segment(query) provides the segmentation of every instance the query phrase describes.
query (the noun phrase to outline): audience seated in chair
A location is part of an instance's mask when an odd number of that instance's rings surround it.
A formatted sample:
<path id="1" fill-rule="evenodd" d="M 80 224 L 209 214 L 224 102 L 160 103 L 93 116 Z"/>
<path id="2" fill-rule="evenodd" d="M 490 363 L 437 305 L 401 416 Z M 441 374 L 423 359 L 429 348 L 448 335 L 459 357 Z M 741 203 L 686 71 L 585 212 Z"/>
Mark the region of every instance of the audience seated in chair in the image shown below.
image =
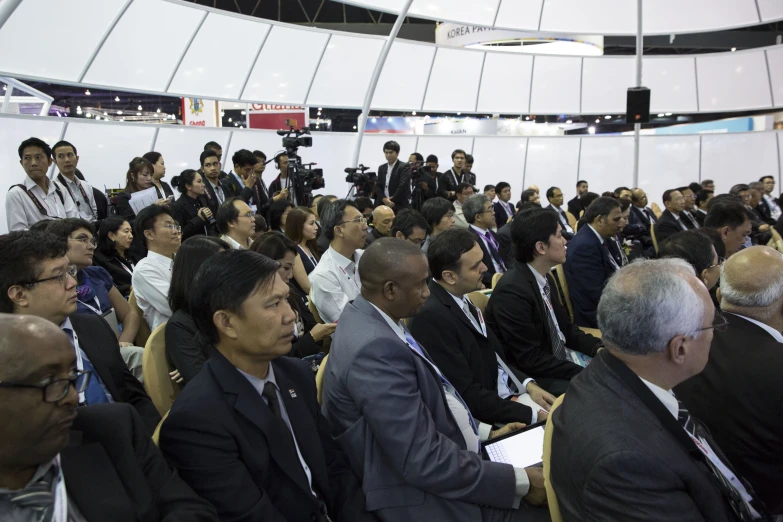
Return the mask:
<path id="1" fill-rule="evenodd" d="M 287 219 L 285 235 L 296 244 L 296 248 L 298 252 L 293 269 L 293 284 L 302 295 L 308 296 L 311 288 L 308 276 L 316 267 L 321 256 L 317 244 L 318 226 L 316 222 L 316 217 L 309 207 L 297 207 L 290 212 Z"/>
<path id="2" fill-rule="evenodd" d="M 502 229 L 504 225 L 508 223 L 515 213 L 515 209 L 512 203 L 510 202 L 512 197 L 510 185 L 506 182 L 501 181 L 493 188 L 498 200 L 493 203 L 493 210 L 498 230 Z M 491 202 L 494 198 L 488 195 Z M 486 190 L 484 195 L 487 195 Z"/>
<path id="3" fill-rule="evenodd" d="M 741 520 L 753 520 L 752 509 L 764 516 L 764 510 L 749 488 L 745 488 L 719 447 L 700 421 L 680 403 L 671 389 L 702 371 L 708 359 L 714 328 L 722 327 L 705 287 L 685 261 L 677 259 L 638 260 L 620 270 L 606 285 L 598 309 L 599 326 L 606 346 L 571 383 L 563 404 L 552 414 L 551 479 L 564 520 L 691 520 L 730 521 L 739 520 L 733 509 L 743 513 Z M 748 506 L 742 499 L 742 495 L 751 500 Z"/>
<path id="4" fill-rule="evenodd" d="M 767 246 L 756 246 L 741 251 L 726 261 L 721 278 L 722 308 L 728 324 L 725 329 L 715 331 L 706 367 L 702 372 L 676 387 L 675 392 L 689 410 L 702 421 L 740 474 L 748 479 L 771 513 L 783 515 L 783 418 L 780 414 L 783 397 L 779 379 L 783 371 L 783 266 L 783 255 Z"/>
<path id="5" fill-rule="evenodd" d="M 511 223 L 511 232 L 516 258 L 514 263 L 494 288 L 487 309 L 487 324 L 497 337 L 510 364 L 536 379 L 540 386 L 557 396 L 564 393 L 570 379 L 577 375 L 583 368 L 571 358 L 570 349 L 593 357 L 601 344 L 601 340 L 584 333 L 573 324 L 565 308 L 561 305 L 551 272 L 554 267 L 565 262 L 567 241 L 562 237 L 562 229 L 556 214 L 550 210 L 537 208 L 523 211 Z"/>
<path id="6" fill-rule="evenodd" d="M 168 302 L 173 314 L 166 324 L 165 337 L 166 357 L 170 365 L 178 371 L 181 377 L 183 386 L 195 378 L 212 354 L 214 349 L 207 339 L 200 334 L 193 320 L 189 303 L 189 297 L 196 274 L 205 261 L 217 253 L 231 249 L 230 245 L 221 239 L 205 236 L 194 236 L 181 244 L 172 266 L 172 278 L 168 294 Z"/>
<path id="7" fill-rule="evenodd" d="M 251 245 L 255 231 L 255 218 L 253 212 L 247 203 L 239 197 L 233 197 L 227 199 L 218 209 L 216 217 L 216 226 L 219 233 L 221 234 L 220 238 L 234 249 L 247 249 Z"/>
<path id="8" fill-rule="evenodd" d="M 172 469 L 149 438 L 149 431 L 133 408 L 123 404 L 106 404 L 77 408 L 80 393 L 87 391 L 95 373 L 78 369 L 77 358 L 68 336 L 49 321 L 39 317 L 0 314 L 0 418 L 4 419 L 0 430 L 0 519 L 7 521 L 57 520 L 90 521 L 120 520 L 217 522 L 218 518 L 214 508 L 196 495 Z"/>
<path id="9" fill-rule="evenodd" d="M 181 195 L 171 206 L 172 215 L 181 228 L 181 237 L 183 241 L 195 235 L 214 235 L 214 217 L 206 195 L 205 183 L 200 173 L 192 169 L 185 169 L 180 175 L 173 178 L 172 182 L 177 188 Z"/>
<path id="10" fill-rule="evenodd" d="M 110 216 L 101 222 L 98 230 L 97 241 L 97 247 L 94 253 L 93 263 L 107 270 L 111 276 L 114 284 L 122 296 L 127 299 L 132 289 L 132 276 L 136 261 L 130 254 L 130 250 L 133 240 L 132 228 L 129 222 L 120 216 Z"/>
<path id="11" fill-rule="evenodd" d="M 548 520 L 548 513 L 524 502 L 518 510 L 513 509 L 523 497 L 536 505 L 545 502 L 542 468 L 518 469 L 508 464 L 485 461 L 478 452 L 485 430 L 479 430 L 459 393 L 447 381 L 422 346 L 402 327 L 401 319 L 417 315 L 428 296 L 428 263 L 422 251 L 414 245 L 395 238 L 383 238 L 373 243 L 361 258 L 359 269 L 363 279 L 362 294 L 346 306 L 340 318 L 325 372 L 322 409 L 332 428 L 332 434 L 348 455 L 354 471 L 361 477 L 367 509 L 386 522 L 435 521 L 473 522 L 477 521 Z M 516 429 L 522 424 L 512 423 L 498 430 L 497 436 Z"/>
<path id="12" fill-rule="evenodd" d="M 491 281 L 495 273 L 504 273 L 507 268 L 500 252 L 500 244 L 496 235 L 492 230 L 495 226 L 495 215 L 488 197 L 482 194 L 478 194 L 469 198 L 463 207 L 465 217 L 470 226 L 468 230 L 473 233 L 483 254 L 483 262 L 487 269 L 483 276 L 483 283 L 485 288 L 491 288 Z"/>
<path id="13" fill-rule="evenodd" d="M 729 195 L 714 197 L 708 207 L 708 212 L 704 222 L 704 227 L 716 229 L 720 234 L 725 247 L 727 259 L 737 252 L 747 243 L 752 231 L 751 221 L 741 201 Z"/>
<path id="14" fill-rule="evenodd" d="M 198 376 L 187 385 L 179 395 L 160 431 L 160 449 L 195 491 L 216 507 L 221 520 L 297 520 L 334 521 L 375 520 L 365 509 L 364 498 L 344 456 L 330 436 L 328 426 L 319 411 L 312 371 L 299 360 L 283 356 L 290 352 L 294 329 L 295 315 L 286 301 L 289 289 L 278 273 L 279 263 L 255 252 L 231 249 L 211 256 L 201 267 L 190 291 L 190 308 L 199 331 L 214 345 L 215 351 Z"/>
<path id="15" fill-rule="evenodd" d="M 433 231 L 422 246 L 422 250 L 426 254 L 429 242 L 440 233 L 454 227 L 456 222 L 454 216 L 455 208 L 451 201 L 447 199 L 439 197 L 435 197 L 427 200 L 422 206 L 421 213 Z"/>
<path id="16" fill-rule="evenodd" d="M 134 292 L 139 306 L 147 323 L 152 331 L 172 316 L 168 303 L 168 296 L 173 258 L 181 243 L 181 229 L 174 219 L 169 209 L 163 206 L 155 205 L 142 210 L 136 220 L 136 234 L 144 239 L 148 252 L 146 257 L 137 264 L 132 278 Z"/>
<path id="17" fill-rule="evenodd" d="M 575 232 L 571 226 L 566 212 L 563 208 L 564 197 L 561 189 L 557 187 L 551 187 L 546 191 L 546 196 L 549 203 L 549 208 L 556 212 L 558 216 L 558 220 L 562 228 L 562 236 L 567 240 L 572 239 Z"/>
<path id="18" fill-rule="evenodd" d="M 433 240 L 426 256 L 434 279 L 429 284 L 430 295 L 421 311 L 410 320 L 410 331 L 461 396 L 474 416 L 489 430 L 490 425 L 517 422 L 530 424 L 543 420 L 555 398 L 536 385 L 535 381 L 520 371 L 507 365 L 501 344 L 485 323 L 483 315 L 466 295 L 483 287 L 482 281 L 486 266 L 482 263 L 483 254 L 474 235 L 465 230 L 455 229 L 446 231 Z"/>
<path id="19" fill-rule="evenodd" d="M 671 189 L 664 192 L 662 198 L 665 209 L 655 225 L 654 224 L 656 238 L 659 244 L 667 238 L 677 233 L 688 229 L 681 216 L 681 213 L 685 207 L 685 198 L 679 190 Z"/>
<path id="20" fill-rule="evenodd" d="M 679 258 L 684 260 L 692 266 L 696 275 L 704 284 L 708 290 L 712 290 L 720 279 L 722 260 L 718 255 L 707 234 L 694 230 L 678 232 L 660 244 L 659 253 L 659 258 Z"/>
<path id="21" fill-rule="evenodd" d="M 475 194 L 473 186 L 469 183 L 463 182 L 456 187 L 456 198 L 453 204 L 455 209 L 454 216 L 456 228 L 468 229 L 469 225 L 464 215 L 463 205 L 467 200 Z"/>
<path id="22" fill-rule="evenodd" d="M 337 322 L 345 305 L 359 295 L 361 287 L 361 280 L 356 267 L 363 252 L 368 227 L 366 220 L 352 202 L 347 200 L 336 200 L 324 208 L 321 217 L 324 233 L 330 241 L 330 247 L 322 256 L 317 266 L 309 275 L 312 290 L 311 296 L 321 317 L 327 322 L 332 323 Z"/>
<path id="23" fill-rule="evenodd" d="M 395 217 L 390 233 L 390 237 L 395 237 L 399 239 L 403 239 L 416 245 L 422 247 L 428 236 L 433 230 L 421 213 L 412 209 L 402 209 Z"/>
<path id="24" fill-rule="evenodd" d="M 314 212 L 317 218 L 316 223 L 318 226 L 318 230 L 317 245 L 321 256 L 329 249 L 330 239 L 325 235 L 321 221 L 321 217 L 326 207 L 332 202 L 338 199 L 336 196 L 330 195 L 324 196 L 315 196 L 313 200 L 318 202 L 314 204 L 315 208 Z"/>
<path id="25" fill-rule="evenodd" d="M 390 231 L 395 215 L 394 210 L 386 205 L 379 205 L 372 210 L 372 224 L 367 233 L 366 242 L 364 248 L 368 247 L 373 241 L 382 237 L 387 237 L 390 235 Z"/>
<path id="26" fill-rule="evenodd" d="M 137 410 L 147 427 L 147 433 L 151 434 L 160 420 L 160 416 L 140 382 L 131 374 L 121 356 L 117 337 L 105 320 L 94 314 L 77 314 L 77 268 L 71 265 L 67 256 L 68 246 L 67 242 L 48 233 L 34 232 L 15 232 L 0 237 L 0 313 L 24 314 L 40 317 L 58 326 L 70 337 L 79 370 L 89 370 L 93 372 L 92 384 L 79 397 L 80 404 L 93 404 L 111 402 L 127 402 Z"/>

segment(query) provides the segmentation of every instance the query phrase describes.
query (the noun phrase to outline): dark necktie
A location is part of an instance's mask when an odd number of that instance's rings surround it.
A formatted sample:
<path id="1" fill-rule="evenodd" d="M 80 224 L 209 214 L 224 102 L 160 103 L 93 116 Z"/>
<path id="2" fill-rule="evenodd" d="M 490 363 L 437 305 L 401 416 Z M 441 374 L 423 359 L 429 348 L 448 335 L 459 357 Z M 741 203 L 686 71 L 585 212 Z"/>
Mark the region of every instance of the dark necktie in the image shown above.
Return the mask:
<path id="1" fill-rule="evenodd" d="M 553 311 L 551 307 L 552 297 L 549 283 L 548 280 L 544 287 L 544 292 L 547 302 L 545 303 L 545 307 L 547 316 L 552 348 L 552 352 L 559 360 L 568 360 L 568 356 L 566 351 L 566 347 L 560 337 L 559 330 L 553 316 Z"/>
<path id="2" fill-rule="evenodd" d="M 36 482 L 13 494 L 9 498 L 11 503 L 22 509 L 28 509 L 34 511 L 38 514 L 35 518 L 40 522 L 47 522 L 52 519 L 54 500 L 54 496 L 52 492 L 52 483 L 50 479 L 50 474 L 46 473 L 43 477 Z"/>
<path id="3" fill-rule="evenodd" d="M 488 244 L 489 248 L 490 254 L 493 259 L 501 268 L 504 273 L 506 269 L 502 259 L 499 254 L 499 245 L 497 241 L 488 229 L 484 234 Z"/>
<path id="4" fill-rule="evenodd" d="M 99 375 L 82 349 L 78 348 L 81 354 L 83 370 L 92 372 L 89 381 L 88 386 L 84 393 L 85 401 L 87 405 L 105 403 L 111 402 L 108 397 L 105 391 Z M 73 330 L 66 328 L 62 329 L 68 336 L 74 346 L 74 334 Z"/>
<path id="5" fill-rule="evenodd" d="M 691 213 L 687 212 L 686 211 L 686 216 L 687 218 L 692 224 L 695 230 L 696 229 L 700 228 L 700 226 Z"/>
<path id="6" fill-rule="evenodd" d="M 741 494 L 712 462 L 709 458 L 705 458 L 704 461 L 719 484 L 721 492 L 728 500 L 735 514 L 743 521 L 750 521 L 755 520 L 747 505 L 743 499 Z M 679 411 L 678 412 L 678 421 L 691 436 L 698 439 L 700 435 L 708 433 L 706 429 L 699 420 L 692 416 L 686 408 L 683 403 L 678 400 Z M 753 495 L 752 490 L 746 482 L 744 485 L 749 494 Z M 754 499 L 751 503 L 756 510 L 757 501 Z M 712 447 L 713 453 L 717 454 Z M 741 480 L 738 476 L 736 480 Z"/>

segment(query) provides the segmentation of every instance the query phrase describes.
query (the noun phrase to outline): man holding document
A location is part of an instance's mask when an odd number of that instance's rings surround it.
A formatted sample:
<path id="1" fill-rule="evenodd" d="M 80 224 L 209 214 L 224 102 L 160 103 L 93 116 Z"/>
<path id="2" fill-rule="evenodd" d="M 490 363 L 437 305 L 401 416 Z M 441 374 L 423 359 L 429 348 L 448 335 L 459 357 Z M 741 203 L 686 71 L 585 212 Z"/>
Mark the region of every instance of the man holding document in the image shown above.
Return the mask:
<path id="1" fill-rule="evenodd" d="M 403 326 L 402 319 L 416 315 L 428 297 L 428 263 L 421 249 L 409 242 L 395 238 L 380 238 L 365 250 L 358 267 L 362 283 L 361 295 L 345 307 L 340 318 L 325 372 L 322 411 L 332 427 L 332 433 L 348 456 L 354 471 L 361 479 L 368 509 L 385 522 L 409 522 L 413 520 L 484 521 L 501 522 L 550 520 L 548 510 L 530 507 L 546 503 L 542 468 L 517 466 L 484 460 L 479 452 L 483 438 L 503 435 L 523 427 L 521 423 L 512 423 L 494 432 L 476 421 L 461 395 L 438 368 L 425 350 Z M 539 445 L 535 452 L 540 456 L 543 448 Z"/>

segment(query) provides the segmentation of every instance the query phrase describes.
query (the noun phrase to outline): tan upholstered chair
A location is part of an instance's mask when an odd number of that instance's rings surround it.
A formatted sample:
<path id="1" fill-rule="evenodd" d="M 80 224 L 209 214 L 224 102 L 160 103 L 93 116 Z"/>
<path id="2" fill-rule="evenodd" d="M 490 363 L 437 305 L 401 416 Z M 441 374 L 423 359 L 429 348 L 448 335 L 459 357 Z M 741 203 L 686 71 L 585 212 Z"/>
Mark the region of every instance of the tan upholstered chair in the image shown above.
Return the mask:
<path id="1" fill-rule="evenodd" d="M 153 443 L 157 446 L 159 446 L 159 441 L 160 431 L 162 427 L 163 423 L 166 419 L 169 413 L 168 411 L 167 411 L 157 426 L 152 436 Z"/>
<path id="2" fill-rule="evenodd" d="M 494 274 L 492 278 L 491 285 L 492 289 L 494 289 L 503 274 L 504 273 L 499 272 Z"/>
<path id="3" fill-rule="evenodd" d="M 489 296 L 483 291 L 473 291 L 475 292 L 468 293 L 467 296 L 476 307 L 481 311 L 482 315 L 486 315 L 486 308 L 489 300 Z"/>
<path id="4" fill-rule="evenodd" d="M 556 282 L 559 288 L 562 293 L 561 303 L 565 306 L 572 321 L 574 317 L 573 308 L 570 298 L 567 282 L 564 273 L 563 265 L 557 265 L 555 270 Z M 558 292 L 558 296 L 560 299 L 560 292 Z M 565 299 L 565 303 L 562 302 Z"/>
<path id="5" fill-rule="evenodd" d="M 130 308 L 136 311 L 140 319 L 136 337 L 135 336 L 134 342 L 135 346 L 141 347 L 146 346 L 147 341 L 151 334 L 151 330 L 145 319 L 142 311 L 138 305 L 135 293 L 132 289 L 128 300 Z"/>
<path id="6" fill-rule="evenodd" d="M 546 423 L 543 452 L 543 471 L 549 509 L 552 522 L 563 522 L 556 495 L 551 483 L 550 476 L 551 446 L 552 446 L 553 414 L 557 407 L 558 408 L 564 399 L 565 395 L 563 393 L 555 402 L 550 410 Z"/>
<path id="7" fill-rule="evenodd" d="M 171 380 L 169 372 L 173 370 L 167 362 L 165 347 L 165 331 L 166 323 L 159 325 L 150 336 L 145 347 L 142 364 L 142 368 L 144 379 L 144 387 L 161 415 L 167 414 L 179 392 L 179 387 Z"/>
<path id="8" fill-rule="evenodd" d="M 322 360 L 320 364 L 317 372 L 315 377 L 317 392 L 317 399 L 319 404 L 323 403 L 322 402 L 323 388 L 323 383 L 325 371 L 326 366 L 329 355 L 327 354 Z"/>

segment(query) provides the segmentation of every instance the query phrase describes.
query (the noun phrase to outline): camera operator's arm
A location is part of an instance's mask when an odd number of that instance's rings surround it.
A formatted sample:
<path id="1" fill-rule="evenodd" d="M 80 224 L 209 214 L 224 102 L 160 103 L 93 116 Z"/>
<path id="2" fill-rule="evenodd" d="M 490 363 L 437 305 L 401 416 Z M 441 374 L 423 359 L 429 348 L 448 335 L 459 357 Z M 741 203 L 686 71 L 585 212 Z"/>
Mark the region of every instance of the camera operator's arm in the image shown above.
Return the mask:
<path id="1" fill-rule="evenodd" d="M 395 193 L 391 195 L 391 199 L 397 206 L 406 207 L 410 198 L 410 184 L 411 172 L 409 164 L 402 164 L 399 170 L 398 181 L 397 187 Z"/>
<path id="2" fill-rule="evenodd" d="M 448 172 L 440 174 L 439 182 L 439 188 L 437 192 L 437 196 L 447 199 L 454 197 L 453 194 L 456 194 L 451 189 L 450 177 L 448 176 Z"/>

